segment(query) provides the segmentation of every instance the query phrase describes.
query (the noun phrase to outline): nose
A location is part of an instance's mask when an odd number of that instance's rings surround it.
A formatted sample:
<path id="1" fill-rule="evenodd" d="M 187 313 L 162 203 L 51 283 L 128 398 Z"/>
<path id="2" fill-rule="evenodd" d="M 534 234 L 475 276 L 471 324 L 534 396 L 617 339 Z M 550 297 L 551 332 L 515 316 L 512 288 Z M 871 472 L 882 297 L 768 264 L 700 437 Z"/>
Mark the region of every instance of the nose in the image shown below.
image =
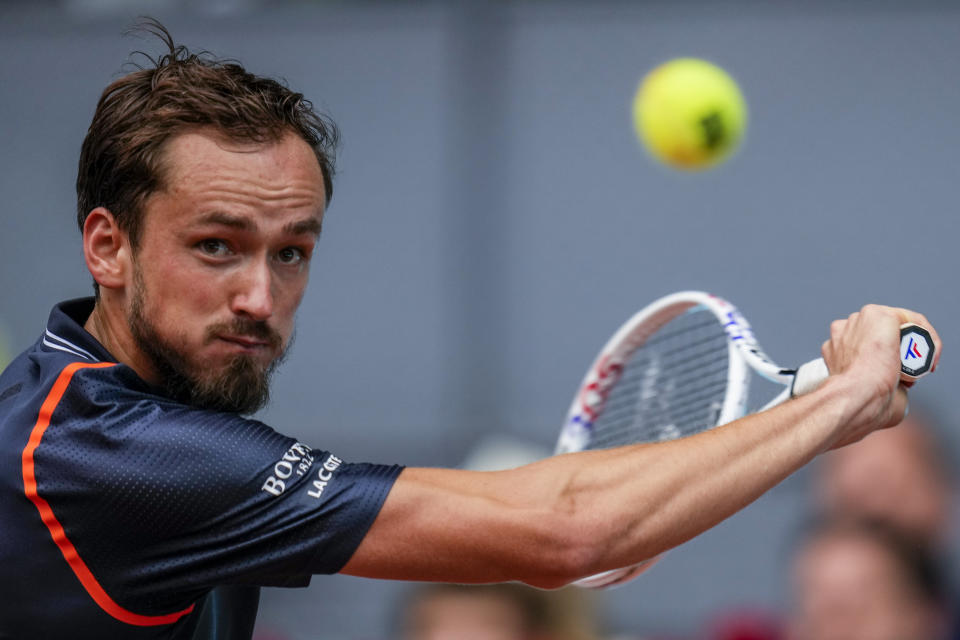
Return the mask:
<path id="1" fill-rule="evenodd" d="M 238 315 L 245 315 L 257 321 L 263 321 L 269 319 L 273 313 L 274 298 L 272 289 L 273 285 L 272 275 L 267 260 L 250 260 L 239 276 L 239 281 L 235 292 L 231 300 L 231 310 Z"/>

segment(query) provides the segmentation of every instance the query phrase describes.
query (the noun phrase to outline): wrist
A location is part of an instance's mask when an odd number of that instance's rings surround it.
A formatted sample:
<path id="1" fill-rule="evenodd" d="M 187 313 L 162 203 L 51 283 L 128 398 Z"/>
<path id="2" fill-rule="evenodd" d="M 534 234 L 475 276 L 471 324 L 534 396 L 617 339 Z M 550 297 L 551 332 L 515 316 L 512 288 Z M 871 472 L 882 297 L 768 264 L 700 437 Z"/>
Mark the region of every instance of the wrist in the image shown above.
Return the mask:
<path id="1" fill-rule="evenodd" d="M 877 406 L 877 400 L 882 394 L 878 394 L 865 383 L 863 378 L 846 371 L 829 377 L 814 395 L 817 400 L 817 407 L 825 412 L 828 418 L 825 423 L 828 427 L 824 444 L 824 451 L 858 440 L 879 426 L 878 418 L 882 413 L 882 408 Z"/>

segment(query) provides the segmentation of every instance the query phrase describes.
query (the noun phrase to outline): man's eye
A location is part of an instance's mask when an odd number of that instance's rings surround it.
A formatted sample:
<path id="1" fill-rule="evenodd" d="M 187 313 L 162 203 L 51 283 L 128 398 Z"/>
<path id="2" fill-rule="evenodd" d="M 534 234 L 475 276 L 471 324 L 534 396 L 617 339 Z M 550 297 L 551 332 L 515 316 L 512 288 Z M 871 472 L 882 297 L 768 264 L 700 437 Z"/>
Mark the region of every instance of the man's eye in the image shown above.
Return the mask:
<path id="1" fill-rule="evenodd" d="M 277 258 L 280 263 L 287 265 L 296 265 L 303 261 L 305 256 L 302 250 L 294 247 L 289 247 L 279 250 Z"/>
<path id="2" fill-rule="evenodd" d="M 205 254 L 209 256 L 221 257 L 229 254 L 229 248 L 224 241 L 217 239 L 205 239 L 198 243 L 198 248 Z"/>

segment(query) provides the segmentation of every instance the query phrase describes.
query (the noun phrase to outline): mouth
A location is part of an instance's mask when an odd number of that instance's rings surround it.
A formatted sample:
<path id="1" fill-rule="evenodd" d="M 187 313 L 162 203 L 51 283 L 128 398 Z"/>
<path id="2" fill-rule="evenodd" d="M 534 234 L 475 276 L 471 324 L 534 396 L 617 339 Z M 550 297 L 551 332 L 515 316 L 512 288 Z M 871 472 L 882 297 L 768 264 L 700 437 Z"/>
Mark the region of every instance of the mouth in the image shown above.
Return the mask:
<path id="1" fill-rule="evenodd" d="M 245 351 L 252 353 L 272 349 L 272 343 L 268 340 L 242 335 L 219 335 L 216 337 L 220 340 L 230 344 L 235 345 Z"/>

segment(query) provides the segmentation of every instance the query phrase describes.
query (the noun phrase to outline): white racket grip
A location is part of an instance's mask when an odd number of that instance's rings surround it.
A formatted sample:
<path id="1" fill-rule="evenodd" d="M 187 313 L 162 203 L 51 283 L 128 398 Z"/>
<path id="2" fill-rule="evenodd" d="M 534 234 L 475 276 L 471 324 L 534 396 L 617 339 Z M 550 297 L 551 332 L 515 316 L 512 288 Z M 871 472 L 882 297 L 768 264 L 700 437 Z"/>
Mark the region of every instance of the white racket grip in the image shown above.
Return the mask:
<path id="1" fill-rule="evenodd" d="M 804 395 L 813 391 L 821 385 L 829 376 L 829 371 L 823 358 L 818 358 L 801 365 L 798 369 L 791 388 L 791 396 L 794 397 Z"/>

